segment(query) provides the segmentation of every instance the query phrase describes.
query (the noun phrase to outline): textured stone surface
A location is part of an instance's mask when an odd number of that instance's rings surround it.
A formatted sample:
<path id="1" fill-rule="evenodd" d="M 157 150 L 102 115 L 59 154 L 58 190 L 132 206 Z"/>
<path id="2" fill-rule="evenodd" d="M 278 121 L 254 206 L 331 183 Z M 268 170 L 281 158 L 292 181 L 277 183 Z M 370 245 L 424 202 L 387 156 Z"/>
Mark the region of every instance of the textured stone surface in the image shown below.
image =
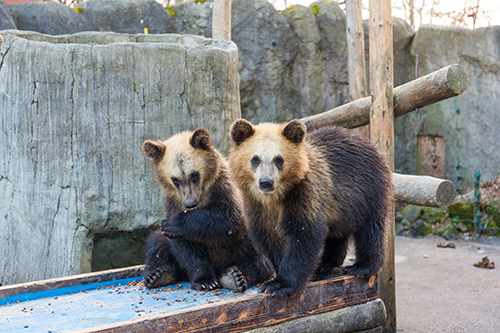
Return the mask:
<path id="1" fill-rule="evenodd" d="M 176 132 L 204 127 L 210 131 L 214 145 L 227 154 L 230 143 L 227 133 L 233 120 L 240 117 L 236 47 L 233 42 L 214 41 L 195 36 L 167 35 L 120 35 L 109 33 L 86 33 L 55 37 L 19 32 L 25 39 L 10 34 L 5 36 L 0 55 L 0 220 L 0 252 L 1 284 L 7 284 L 86 272 L 90 271 L 93 234 L 117 230 L 126 231 L 149 228 L 157 224 L 163 215 L 162 202 L 163 196 L 153 178 L 150 162 L 142 155 L 141 146 L 144 140 L 166 139 Z M 102 45 L 93 45 L 94 40 Z"/>
<path id="2" fill-rule="evenodd" d="M 1 0 L 0 2 L 0 30 L 16 29 L 16 26 L 9 9 Z"/>
<path id="3" fill-rule="evenodd" d="M 202 35 L 208 38 L 212 38 L 212 15 L 213 1 L 197 2 L 194 0 L 183 0 L 185 1 L 176 2 L 173 7 L 176 12 L 175 20 L 179 31 L 184 34 Z"/>
<path id="4" fill-rule="evenodd" d="M 242 115 L 247 119 L 254 122 L 265 121 L 285 121 L 296 117 L 299 103 L 298 88 L 293 78 L 293 66 L 298 50 L 298 41 L 283 15 L 279 14 L 269 2 L 265 0 L 248 1 L 242 0 L 233 1 L 232 37 L 239 49 L 240 90 L 242 107 Z"/>
<path id="5" fill-rule="evenodd" d="M 35 31 L 40 33 L 54 35 L 69 34 L 84 31 L 94 30 L 90 22 L 83 16 L 75 10 L 69 7 L 59 3 L 50 1 L 43 1 L 41 2 L 31 2 L 8 6 L 12 13 L 12 16 L 18 29 L 23 30 Z"/>
<path id="6" fill-rule="evenodd" d="M 90 0 L 80 5 L 83 9 L 82 14 L 93 24 L 94 30 L 101 31 L 111 31 L 121 33 L 143 33 L 146 27 L 149 33 L 154 34 L 175 33 L 178 31 L 173 17 L 167 13 L 164 7 L 154 0 Z"/>
<path id="7" fill-rule="evenodd" d="M 449 26 L 421 26 L 416 36 L 411 50 L 412 54 L 419 54 L 421 76 L 454 63 L 462 65 L 469 77 L 468 89 L 461 95 L 421 109 L 419 113 L 413 113 L 397 118 L 395 124 L 395 166 L 403 173 L 417 173 L 417 135 L 433 135 L 442 136 L 446 142 L 446 178 L 454 181 L 459 174 L 464 178 L 458 183 L 458 187 L 471 187 L 476 169 L 481 171 L 481 181 L 491 181 L 499 176 L 500 153 L 498 154 L 500 138 L 498 127 L 500 123 L 499 101 L 500 97 L 500 26 L 495 26 L 473 30 Z M 459 170 L 455 169 L 459 164 Z"/>

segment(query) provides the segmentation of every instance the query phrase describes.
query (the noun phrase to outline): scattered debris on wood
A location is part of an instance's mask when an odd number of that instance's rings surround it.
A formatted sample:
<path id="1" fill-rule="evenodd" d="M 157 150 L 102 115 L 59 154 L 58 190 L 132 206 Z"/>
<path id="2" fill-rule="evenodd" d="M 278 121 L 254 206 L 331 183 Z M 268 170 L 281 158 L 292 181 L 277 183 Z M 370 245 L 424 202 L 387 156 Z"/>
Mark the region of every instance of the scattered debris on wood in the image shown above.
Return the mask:
<path id="1" fill-rule="evenodd" d="M 483 257 L 482 260 L 478 262 L 473 264 L 474 267 L 482 268 L 493 269 L 495 268 L 495 266 L 494 262 L 490 262 L 487 256 L 485 257 Z"/>

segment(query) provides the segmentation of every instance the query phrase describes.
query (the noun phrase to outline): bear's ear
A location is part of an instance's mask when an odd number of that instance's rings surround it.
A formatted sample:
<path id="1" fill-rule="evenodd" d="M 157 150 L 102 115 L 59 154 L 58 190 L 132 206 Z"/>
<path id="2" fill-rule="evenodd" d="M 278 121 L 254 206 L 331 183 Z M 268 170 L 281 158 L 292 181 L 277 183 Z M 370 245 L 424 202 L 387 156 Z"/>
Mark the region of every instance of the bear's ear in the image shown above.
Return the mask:
<path id="1" fill-rule="evenodd" d="M 196 148 L 200 148 L 204 150 L 208 150 L 209 149 L 211 145 L 209 132 L 206 129 L 202 128 L 197 128 L 199 129 L 195 130 L 190 139 L 190 143 L 192 147 Z"/>
<path id="2" fill-rule="evenodd" d="M 164 143 L 160 141 L 153 142 L 149 140 L 148 140 L 143 143 L 142 148 L 143 151 L 146 156 L 153 159 L 153 160 L 157 160 L 163 157 L 165 153 L 166 149 L 166 147 Z"/>
<path id="3" fill-rule="evenodd" d="M 255 133 L 255 129 L 251 123 L 244 119 L 239 119 L 232 123 L 232 125 L 230 131 L 231 138 L 234 144 L 237 146 L 250 137 Z"/>
<path id="4" fill-rule="evenodd" d="M 306 126 L 303 123 L 296 119 L 295 119 L 287 123 L 282 132 L 282 133 L 287 139 L 293 143 L 297 144 L 302 142 L 303 141 L 306 134 L 307 130 Z"/>

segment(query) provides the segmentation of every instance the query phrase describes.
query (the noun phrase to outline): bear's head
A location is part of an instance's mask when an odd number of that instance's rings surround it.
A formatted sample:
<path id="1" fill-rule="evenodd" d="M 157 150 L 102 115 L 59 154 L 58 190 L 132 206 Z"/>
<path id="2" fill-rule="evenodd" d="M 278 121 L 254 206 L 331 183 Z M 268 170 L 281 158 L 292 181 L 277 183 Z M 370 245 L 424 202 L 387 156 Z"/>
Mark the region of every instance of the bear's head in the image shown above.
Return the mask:
<path id="1" fill-rule="evenodd" d="M 175 135 L 165 141 L 159 141 L 153 142 L 149 140 L 145 141 L 142 146 L 144 154 L 152 160 L 156 178 L 159 183 L 161 188 L 171 197 L 175 198 L 187 209 L 193 209 L 200 205 L 203 201 L 208 188 L 213 182 L 219 167 L 219 159 L 217 150 L 211 146 L 210 136 L 207 130 L 200 128 L 192 132 L 182 132 Z"/>
<path id="2" fill-rule="evenodd" d="M 303 179 L 308 169 L 308 156 L 304 146 L 304 141 L 307 131 L 305 125 L 298 120 L 293 120 L 285 124 L 264 123 L 254 126 L 249 122 L 243 119 L 239 119 L 232 124 L 230 133 L 233 144 L 230 156 L 230 163 L 234 177 L 242 188 L 246 188 L 256 195 L 283 194 L 287 186 Z"/>

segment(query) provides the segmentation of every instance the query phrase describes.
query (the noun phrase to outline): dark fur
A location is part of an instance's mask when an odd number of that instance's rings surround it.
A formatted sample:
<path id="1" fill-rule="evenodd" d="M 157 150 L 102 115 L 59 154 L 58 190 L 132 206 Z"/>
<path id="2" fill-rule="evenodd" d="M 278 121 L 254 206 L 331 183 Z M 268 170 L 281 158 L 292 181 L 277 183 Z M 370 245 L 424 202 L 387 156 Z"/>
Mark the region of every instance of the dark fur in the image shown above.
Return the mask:
<path id="1" fill-rule="evenodd" d="M 384 259 L 386 223 L 393 207 L 393 188 L 391 172 L 385 158 L 369 141 L 355 135 L 344 129 L 335 127 L 325 127 L 307 134 L 303 143 L 300 138 L 305 136 L 305 127 L 296 120 L 282 128 L 282 139 L 290 141 L 298 145 L 293 149 L 305 151 L 309 160 L 308 168 L 303 179 L 287 181 L 282 193 L 275 197 L 275 204 L 263 204 L 261 198 L 255 197 L 255 192 L 250 191 L 248 181 L 243 172 L 234 170 L 238 183 L 244 194 L 245 212 L 248 222 L 250 235 L 257 247 L 269 257 L 277 271 L 276 278 L 262 285 L 261 292 L 271 293 L 279 297 L 288 297 L 301 291 L 312 274 L 329 274 L 334 267 L 342 265 L 345 258 L 350 237 L 354 238 L 356 250 L 356 263 L 346 268 L 348 272 L 360 277 L 364 277 L 376 274 L 381 267 Z M 248 158 L 248 164 L 253 155 L 235 157 L 236 150 L 243 144 L 244 140 L 234 143 L 230 158 L 232 169 L 243 158 Z M 233 125 L 231 134 L 238 133 L 237 139 L 244 137 L 239 129 L 247 127 L 239 123 L 236 129 Z M 274 221 L 278 221 L 275 228 L 270 228 Z M 259 130 L 251 130 L 258 134 Z M 289 155 L 294 156 L 293 150 Z"/>
<path id="2" fill-rule="evenodd" d="M 226 164 L 221 162 L 222 156 L 210 144 L 210 140 L 207 130 L 196 130 L 190 140 L 191 146 L 211 152 L 207 157 L 208 169 L 216 177 L 213 183 L 207 190 L 207 199 L 194 210 L 185 210 L 183 203 L 176 197 L 172 185 L 165 193 L 164 205 L 166 217 L 161 224 L 161 229 L 150 235 L 146 243 L 147 258 L 145 272 L 147 279 L 152 277 L 157 273 L 161 275 L 165 272 L 173 276 L 176 281 L 189 280 L 193 289 L 200 290 L 208 290 L 219 287 L 219 278 L 235 265 L 242 272 L 249 286 L 263 282 L 274 273 L 272 265 L 266 257 L 256 251 L 247 234 L 242 215 L 241 203 L 237 200 L 234 187 L 226 169 Z M 146 154 L 153 158 L 153 165 L 158 182 L 165 189 L 169 180 L 164 177 L 158 167 L 162 156 L 152 146 L 150 141 L 145 141 L 143 148 Z M 157 287 L 151 279 L 146 286 Z M 235 277 L 238 273 L 231 272 Z"/>

